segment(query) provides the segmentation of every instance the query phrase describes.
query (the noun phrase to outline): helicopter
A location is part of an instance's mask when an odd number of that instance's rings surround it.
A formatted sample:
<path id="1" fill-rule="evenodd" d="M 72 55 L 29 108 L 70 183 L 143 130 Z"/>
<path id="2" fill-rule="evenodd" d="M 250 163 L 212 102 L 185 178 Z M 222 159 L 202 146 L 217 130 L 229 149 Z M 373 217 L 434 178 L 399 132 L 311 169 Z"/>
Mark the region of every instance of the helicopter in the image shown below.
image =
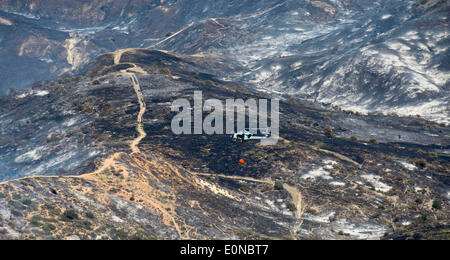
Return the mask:
<path id="1" fill-rule="evenodd" d="M 269 138 L 272 132 L 268 129 L 244 129 L 233 134 L 232 137 L 233 141 L 238 141 L 243 143 L 246 142 L 253 140 L 261 140 Z M 254 134 L 256 133 L 260 132 L 259 133 L 261 134 Z M 257 130 L 255 131 L 250 131 L 252 130 Z"/>

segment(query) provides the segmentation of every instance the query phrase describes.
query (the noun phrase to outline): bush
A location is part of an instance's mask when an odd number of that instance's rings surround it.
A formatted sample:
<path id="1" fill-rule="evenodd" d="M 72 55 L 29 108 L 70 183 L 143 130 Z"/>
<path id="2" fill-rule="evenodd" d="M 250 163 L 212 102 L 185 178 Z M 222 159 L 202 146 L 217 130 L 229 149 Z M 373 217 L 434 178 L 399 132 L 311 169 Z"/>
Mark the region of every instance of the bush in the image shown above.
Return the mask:
<path id="1" fill-rule="evenodd" d="M 438 157 L 437 153 L 435 152 L 430 152 L 428 156 L 430 159 L 437 159 Z"/>
<path id="2" fill-rule="evenodd" d="M 128 234 L 125 230 L 121 229 L 114 229 L 113 232 L 114 234 L 116 239 L 121 240 L 128 240 Z"/>
<path id="3" fill-rule="evenodd" d="M 56 230 L 56 226 L 55 226 L 52 224 L 48 223 L 44 225 L 43 230 L 47 232 L 50 232 Z"/>
<path id="4" fill-rule="evenodd" d="M 379 143 L 376 139 L 371 139 L 370 138 L 369 143 L 376 145 L 380 144 Z"/>
<path id="5" fill-rule="evenodd" d="M 214 86 L 216 85 L 213 81 L 209 80 L 206 80 L 205 82 L 207 85 Z"/>
<path id="6" fill-rule="evenodd" d="M 162 68 L 161 71 L 161 73 L 165 75 L 170 76 L 172 75 L 171 70 L 168 68 Z"/>
<path id="7" fill-rule="evenodd" d="M 60 82 L 63 84 L 67 84 L 71 82 L 72 80 L 69 78 L 65 78 Z"/>
<path id="8" fill-rule="evenodd" d="M 330 126 L 326 126 L 325 128 L 324 126 L 324 135 L 329 138 L 331 138 L 335 137 L 334 131 L 333 130 Z"/>
<path id="9" fill-rule="evenodd" d="M 295 212 L 297 209 L 294 203 L 290 201 L 287 203 L 287 205 L 288 209 L 292 212 Z"/>
<path id="10" fill-rule="evenodd" d="M 426 162 L 428 162 L 424 159 L 417 159 L 415 160 L 414 161 L 415 165 L 419 167 L 424 168 L 426 167 Z"/>
<path id="11" fill-rule="evenodd" d="M 76 220 L 78 219 L 78 215 L 76 211 L 71 209 L 72 210 L 67 210 L 63 213 L 62 218 L 65 221 L 71 221 Z"/>
<path id="12" fill-rule="evenodd" d="M 23 204 L 29 206 L 33 203 L 32 202 L 30 199 L 26 199 L 22 201 Z"/>
<path id="13" fill-rule="evenodd" d="M 358 138 L 355 136 L 351 136 L 350 139 L 352 141 L 358 141 Z"/>
<path id="14" fill-rule="evenodd" d="M 420 125 L 423 123 L 419 120 L 415 119 L 411 120 L 408 122 L 408 125 Z"/>
<path id="15" fill-rule="evenodd" d="M 87 218 L 91 219 L 95 219 L 95 215 L 91 212 L 87 212 L 86 215 Z"/>
<path id="16" fill-rule="evenodd" d="M 274 185 L 274 189 L 277 190 L 283 190 L 284 188 L 283 183 L 279 181 L 276 181 Z"/>
<path id="17" fill-rule="evenodd" d="M 32 217 L 30 221 L 30 224 L 34 226 L 40 226 L 42 225 L 41 221 L 43 220 L 41 216 L 37 215 L 36 215 L 32 216 Z"/>
<path id="18" fill-rule="evenodd" d="M 442 209 L 441 202 L 438 200 L 434 200 L 432 204 L 432 208 L 435 210 L 439 210 Z"/>
<path id="19" fill-rule="evenodd" d="M 99 80 L 95 80 L 91 82 L 93 83 L 91 84 L 96 85 L 100 85 L 100 81 Z"/>

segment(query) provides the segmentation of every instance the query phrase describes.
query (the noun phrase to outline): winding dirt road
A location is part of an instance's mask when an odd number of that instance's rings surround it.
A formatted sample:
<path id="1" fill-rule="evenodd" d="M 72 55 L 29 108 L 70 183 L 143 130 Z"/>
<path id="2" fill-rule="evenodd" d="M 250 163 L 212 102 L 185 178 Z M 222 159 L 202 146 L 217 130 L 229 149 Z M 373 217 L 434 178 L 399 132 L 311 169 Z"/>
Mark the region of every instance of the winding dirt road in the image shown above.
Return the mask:
<path id="1" fill-rule="evenodd" d="M 132 155 L 142 153 L 138 147 L 140 143 L 147 135 L 144 129 L 143 119 L 143 115 L 145 114 L 147 108 L 145 101 L 143 97 L 142 90 L 137 77 L 136 77 L 135 73 L 129 71 L 133 71 L 141 73 L 145 73 L 144 70 L 133 63 L 126 63 L 134 66 L 130 69 L 121 70 L 122 74 L 128 75 L 131 81 L 135 92 L 137 96 L 140 107 L 140 110 L 137 119 L 137 125 L 136 129 L 139 134 L 137 138 L 133 140 L 130 144 L 130 148 L 132 151 Z M 115 52 L 114 55 L 114 64 L 116 65 L 121 64 L 122 55 L 126 52 L 134 51 L 136 49 L 123 49 Z"/>
<path id="2" fill-rule="evenodd" d="M 157 177 L 152 175 L 152 169 L 157 169 L 162 172 L 166 172 L 168 177 L 189 184 L 198 189 L 202 189 L 209 185 L 199 181 L 201 176 L 215 176 L 217 177 L 273 185 L 276 183 L 270 179 L 262 180 L 246 177 L 196 173 L 191 173 L 192 180 L 182 175 L 177 168 L 172 168 L 166 165 L 162 165 L 149 159 L 139 148 L 140 143 L 147 135 L 144 128 L 143 117 L 147 110 L 147 108 L 139 81 L 135 73 L 139 73 L 146 74 L 145 70 L 133 63 L 121 63 L 122 55 L 127 52 L 132 52 L 136 49 L 126 49 L 113 52 L 115 65 L 124 64 L 132 65 L 133 67 L 120 71 L 121 74 L 129 77 L 137 97 L 140 108 L 136 121 L 136 129 L 139 135 L 129 143 L 131 151 L 129 155 L 129 161 L 143 176 L 158 179 Z M 135 191 L 135 196 L 140 196 L 143 200 L 142 204 L 161 213 L 162 221 L 166 226 L 174 228 L 182 239 L 190 239 L 190 234 L 195 228 L 188 226 L 176 212 L 176 198 L 172 200 L 162 200 L 162 198 L 168 198 L 170 194 L 167 194 L 157 188 L 152 187 L 144 177 L 137 181 L 124 183 L 123 187 L 133 186 L 129 189 Z M 105 190 L 110 189 L 110 183 L 104 181 L 102 173 L 111 169 L 117 169 L 122 170 L 122 174 L 128 175 L 128 169 L 122 162 L 126 154 L 122 152 L 111 155 L 102 162 L 94 172 L 89 173 L 79 176 L 67 176 L 67 178 L 78 178 L 90 181 Z M 288 185 L 284 185 L 285 190 L 291 195 L 294 204 L 296 208 L 295 215 L 300 221 L 300 227 L 304 208 L 302 195 L 297 188 Z M 106 204 L 108 204 L 109 197 L 105 194 L 97 194 L 96 196 Z M 33 176 L 25 178 L 62 178 L 59 176 Z M 122 196 L 125 198 L 129 194 Z"/>

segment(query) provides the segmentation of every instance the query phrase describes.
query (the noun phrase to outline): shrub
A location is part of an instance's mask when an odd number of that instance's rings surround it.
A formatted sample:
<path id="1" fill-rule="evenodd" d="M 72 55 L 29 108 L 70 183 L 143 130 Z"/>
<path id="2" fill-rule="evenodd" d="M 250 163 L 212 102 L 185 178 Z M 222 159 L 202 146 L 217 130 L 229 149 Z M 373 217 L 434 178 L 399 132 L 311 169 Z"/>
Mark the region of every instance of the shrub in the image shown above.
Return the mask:
<path id="1" fill-rule="evenodd" d="M 274 189 L 277 190 L 283 190 L 284 188 L 283 183 L 279 181 L 276 181 L 274 185 Z"/>
<path id="2" fill-rule="evenodd" d="M 78 219 L 78 215 L 76 211 L 72 209 L 71 210 L 67 210 L 63 213 L 62 218 L 65 221 L 71 221 L 76 220 Z"/>
<path id="3" fill-rule="evenodd" d="M 211 86 L 215 86 L 215 83 L 214 82 L 210 80 L 206 80 L 205 82 L 206 84 Z"/>
<path id="4" fill-rule="evenodd" d="M 93 213 L 91 212 L 87 212 L 86 215 L 87 218 L 91 219 L 95 219 L 95 217 Z"/>
<path id="5" fill-rule="evenodd" d="M 325 128 L 324 126 L 324 135 L 329 138 L 333 138 L 335 135 L 333 130 L 330 126 L 326 126 Z"/>
<path id="6" fill-rule="evenodd" d="M 369 143 L 376 145 L 380 144 L 379 143 L 376 139 L 371 139 L 370 138 Z"/>
<path id="7" fill-rule="evenodd" d="M 48 223 L 44 225 L 43 230 L 47 232 L 53 231 L 56 230 L 56 226 L 55 226 L 52 224 Z"/>
<path id="8" fill-rule="evenodd" d="M 439 210 L 442 209 L 441 202 L 438 200 L 434 200 L 432 204 L 432 208 L 435 210 Z"/>
<path id="9" fill-rule="evenodd" d="M 351 136 L 350 139 L 352 141 L 358 141 L 358 138 L 355 136 Z"/>
<path id="10" fill-rule="evenodd" d="M 422 122 L 420 120 L 414 119 L 410 121 L 409 120 L 408 125 L 421 125 Z"/>
<path id="11" fill-rule="evenodd" d="M 26 199 L 22 201 L 23 204 L 29 206 L 33 203 L 32 202 L 30 199 Z"/>
<path id="12" fill-rule="evenodd" d="M 100 85 L 100 81 L 96 79 L 97 80 L 92 81 L 92 84 L 95 85 Z"/>
<path id="13" fill-rule="evenodd" d="M 295 212 L 297 209 L 294 203 L 290 201 L 287 203 L 287 205 L 288 209 L 293 212 Z"/>
<path id="14" fill-rule="evenodd" d="M 62 84 L 67 84 L 71 82 L 72 80 L 69 78 L 65 78 L 62 80 Z"/>
<path id="15" fill-rule="evenodd" d="M 161 73 L 165 75 L 170 76 L 172 75 L 171 70 L 168 68 L 162 68 L 161 71 Z"/>
<path id="16" fill-rule="evenodd" d="M 306 119 L 302 121 L 303 124 L 309 126 L 310 126 L 312 122 L 310 120 Z"/>
<path id="17" fill-rule="evenodd" d="M 121 240 L 127 240 L 128 238 L 128 233 L 122 229 L 114 229 L 113 232 L 116 238 L 116 239 Z"/>
<path id="18" fill-rule="evenodd" d="M 414 220 L 414 225 L 419 225 L 424 223 L 427 222 L 428 218 L 427 215 L 423 215 L 421 216 L 420 216 Z"/>
<path id="19" fill-rule="evenodd" d="M 34 226 L 39 226 L 41 225 L 42 217 L 38 215 L 33 215 L 30 221 L 30 223 Z"/>
<path id="20" fill-rule="evenodd" d="M 428 156 L 430 159 L 437 159 L 438 157 L 437 153 L 435 152 L 430 152 Z"/>
<path id="21" fill-rule="evenodd" d="M 415 160 L 414 161 L 415 165 L 419 167 L 424 168 L 426 167 L 426 162 L 428 162 L 424 159 L 417 159 Z"/>

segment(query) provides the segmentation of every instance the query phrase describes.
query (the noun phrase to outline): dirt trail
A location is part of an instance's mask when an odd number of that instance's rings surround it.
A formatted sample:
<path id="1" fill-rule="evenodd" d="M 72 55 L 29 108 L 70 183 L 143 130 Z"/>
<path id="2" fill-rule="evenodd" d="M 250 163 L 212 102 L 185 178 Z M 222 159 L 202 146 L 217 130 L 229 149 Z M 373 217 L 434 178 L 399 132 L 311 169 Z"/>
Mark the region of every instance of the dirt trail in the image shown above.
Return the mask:
<path id="1" fill-rule="evenodd" d="M 125 198 L 129 198 L 131 194 L 126 193 L 122 187 L 128 187 L 128 190 L 133 191 L 135 198 L 142 198 L 142 204 L 149 208 L 153 209 L 161 214 L 162 221 L 166 226 L 174 228 L 182 239 L 189 239 L 192 232 L 195 232 L 195 228 L 189 226 L 176 214 L 177 200 L 175 195 L 172 199 L 162 199 L 173 196 L 156 188 L 149 184 L 149 180 L 155 180 L 157 183 L 161 177 L 153 174 L 154 170 L 164 173 L 164 178 L 190 185 L 195 189 L 212 188 L 217 189 L 206 183 L 202 183 L 200 176 L 213 176 L 236 180 L 240 180 L 271 185 L 275 185 L 275 182 L 269 179 L 263 180 L 247 177 L 232 176 L 197 173 L 192 173 L 193 180 L 184 175 L 176 168 L 165 165 L 161 165 L 159 161 L 150 160 L 139 148 L 139 144 L 147 135 L 144 128 L 143 117 L 147 109 L 141 87 L 135 73 L 145 73 L 145 70 L 132 63 L 123 63 L 133 65 L 133 67 L 125 70 L 120 71 L 120 73 L 129 77 L 138 100 L 140 108 L 139 113 L 136 120 L 137 124 L 136 129 L 139 135 L 130 142 L 131 153 L 116 153 L 103 160 L 94 172 L 78 176 L 70 176 L 66 177 L 54 176 L 34 176 L 25 178 L 79 178 L 90 182 L 101 188 L 100 190 L 106 190 L 110 189 L 111 181 L 104 173 L 112 169 L 121 170 L 123 174 L 128 177 L 129 165 L 136 167 L 137 171 L 132 173 L 142 176 L 135 181 L 119 181 L 117 189 L 124 193 L 121 197 Z M 295 215 L 300 221 L 303 213 L 303 202 L 301 193 L 297 188 L 288 185 L 284 185 L 285 189 L 291 196 L 296 208 Z M 110 199 L 107 193 L 101 195 L 91 190 L 88 195 L 93 195 L 104 204 L 108 204 Z M 121 64 L 121 58 L 123 54 L 134 49 L 119 50 L 113 53 L 115 65 Z M 227 190 L 221 189 L 216 192 L 222 192 L 226 197 Z M 124 178 L 127 180 L 131 178 Z"/>
<path id="2" fill-rule="evenodd" d="M 179 34 L 185 31 L 194 25 L 192 24 L 190 25 L 188 25 L 177 32 L 164 39 L 157 43 L 151 46 L 149 46 L 149 48 L 152 48 L 152 46 L 157 46 L 173 38 Z"/>
<path id="3" fill-rule="evenodd" d="M 137 124 L 136 129 L 139 136 L 130 142 L 130 146 L 131 152 L 128 161 L 129 165 L 133 165 L 138 169 L 135 174 L 142 175 L 137 181 L 133 182 L 128 181 L 123 183 L 121 187 L 133 186 L 129 189 L 134 191 L 134 196 L 142 198 L 142 204 L 159 212 L 162 218 L 162 222 L 167 226 L 173 227 L 182 239 L 189 239 L 189 234 L 193 228 L 183 224 L 183 227 L 187 232 L 183 231 L 180 225 L 176 214 L 172 214 L 176 208 L 175 203 L 161 202 L 161 198 L 169 197 L 165 193 L 149 185 L 148 178 L 159 181 L 152 173 L 153 163 L 143 154 L 139 148 L 139 144 L 147 135 L 144 128 L 143 117 L 146 111 L 146 105 L 138 79 L 134 72 L 146 74 L 145 70 L 132 63 L 126 63 L 134 66 L 130 69 L 121 70 L 120 73 L 129 77 L 132 83 L 133 88 L 137 96 L 140 107 L 139 113 L 136 120 Z M 104 160 L 102 164 L 95 172 L 78 177 L 84 179 L 93 181 L 99 185 L 103 185 L 105 190 L 109 189 L 111 185 L 109 182 L 106 183 L 102 180 L 101 173 L 110 169 L 120 169 L 124 174 L 128 175 L 129 168 L 123 165 L 119 160 L 124 160 L 126 157 L 124 153 L 117 153 Z M 124 49 L 114 52 L 114 61 L 115 65 L 121 64 L 121 56 L 125 53 L 136 49 Z M 106 197 L 105 201 L 109 200 Z M 126 198 L 125 194 L 123 197 Z"/>
<path id="4" fill-rule="evenodd" d="M 137 154 L 141 152 L 138 146 L 140 143 L 147 135 L 144 129 L 143 118 L 144 113 L 145 115 L 146 109 L 146 105 L 145 101 L 143 97 L 142 90 L 137 77 L 134 73 L 128 71 L 133 71 L 141 73 L 145 73 L 144 70 L 133 63 L 128 63 L 134 66 L 132 69 L 122 70 L 121 73 L 129 76 L 133 86 L 135 92 L 137 96 L 140 107 L 140 110 L 137 119 L 137 125 L 136 129 L 139 135 L 130 143 L 130 147 L 132 151 L 132 154 Z M 133 51 L 136 49 L 123 49 L 115 52 L 114 55 L 114 64 L 116 65 L 120 64 L 121 58 L 125 52 Z"/>
<path id="5" fill-rule="evenodd" d="M 137 78 L 135 74 L 133 73 L 128 73 L 132 81 L 133 87 L 137 95 L 140 106 L 140 111 L 138 115 L 137 122 L 137 128 L 136 128 L 139 134 L 137 138 L 132 141 L 130 147 L 132 151 L 132 154 L 135 154 L 140 153 L 139 145 L 140 143 L 147 135 L 144 129 L 143 118 L 144 113 L 145 115 L 146 109 L 146 104 L 142 94 L 142 91 Z"/>
<path id="6" fill-rule="evenodd" d="M 301 193 L 297 187 L 292 186 L 285 184 L 283 186 L 284 188 L 291 196 L 296 209 L 295 212 L 294 211 L 296 217 L 301 220 L 301 218 L 303 215 L 304 209 L 303 198 Z"/>
<path id="7" fill-rule="evenodd" d="M 286 1 L 283 2 L 272 7 L 263 11 L 257 12 L 248 16 L 241 18 L 244 20 L 245 20 L 258 17 L 266 14 L 276 9 L 277 8 L 282 6 L 286 4 L 288 2 Z"/>
<path id="8" fill-rule="evenodd" d="M 135 74 L 127 71 L 128 70 L 122 70 L 121 73 L 128 76 L 132 82 L 133 88 L 137 96 L 140 107 L 140 110 L 137 119 L 137 124 L 136 129 L 139 135 L 135 139 L 130 142 L 131 155 L 141 154 L 141 152 L 138 146 L 140 143 L 147 135 L 144 129 L 143 116 L 146 111 L 146 105 L 139 82 Z M 107 169 L 117 167 L 118 163 L 116 162 L 122 157 L 123 153 L 115 153 L 110 156 L 104 160 L 102 164 L 94 172 L 85 174 L 81 176 L 73 176 L 76 178 L 89 178 L 89 176 L 93 176 L 103 172 Z M 121 56 L 122 58 L 123 53 L 135 50 L 133 49 L 121 49 L 114 52 L 114 64 L 116 65 L 120 64 Z M 143 69 L 132 63 L 134 71 L 145 72 Z"/>
<path id="9" fill-rule="evenodd" d="M 296 211 L 294 212 L 296 217 L 301 220 L 304 211 L 303 198 L 301 193 L 297 187 L 292 186 L 285 184 L 283 186 L 286 191 L 290 194 L 293 200 L 293 202 L 296 208 Z M 226 179 L 236 180 L 240 180 L 258 183 L 273 185 L 275 185 L 275 182 L 271 180 L 267 179 L 263 180 L 249 177 L 231 176 L 220 174 L 197 173 L 191 173 L 196 176 L 215 177 L 213 176 L 218 177 Z"/>

